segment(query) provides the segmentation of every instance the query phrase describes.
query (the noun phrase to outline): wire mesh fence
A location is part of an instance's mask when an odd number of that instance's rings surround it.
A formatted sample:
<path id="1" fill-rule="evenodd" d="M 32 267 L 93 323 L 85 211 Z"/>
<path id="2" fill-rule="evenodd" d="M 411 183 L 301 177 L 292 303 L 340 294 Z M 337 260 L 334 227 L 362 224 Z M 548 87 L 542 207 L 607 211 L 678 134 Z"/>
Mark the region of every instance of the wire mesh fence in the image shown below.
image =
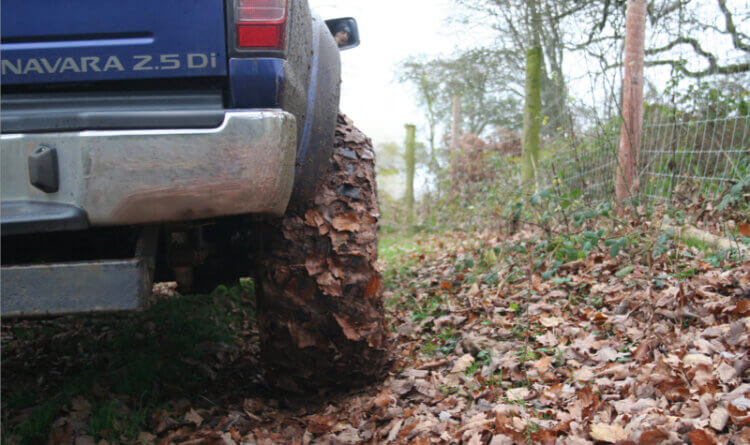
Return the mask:
<path id="1" fill-rule="evenodd" d="M 639 201 L 644 202 L 696 202 L 700 198 L 718 203 L 736 183 L 750 182 L 750 117 L 745 100 L 725 101 L 726 95 L 711 101 L 679 102 L 662 96 L 662 102 L 652 99 L 646 103 L 639 161 Z M 483 138 L 468 134 L 462 135 L 457 153 L 451 154 L 436 193 L 423 196 L 418 219 L 428 226 L 441 223 L 475 228 L 494 224 L 506 218 L 508 206 L 527 197 L 522 181 L 521 131 L 501 130 Z M 584 206 L 603 204 L 614 200 L 621 121 L 618 115 L 597 118 L 593 112 L 584 112 L 590 121 L 587 126 L 571 123 L 571 127 L 543 128 L 538 160 L 535 166 L 536 190 L 547 190 L 554 194 L 572 196 Z M 458 220 L 449 215 L 462 214 Z M 452 210 L 443 215 L 446 206 Z"/>
<path id="2" fill-rule="evenodd" d="M 597 144 L 570 147 L 559 151 L 552 156 L 540 161 L 540 187 L 555 187 L 567 191 L 576 190 L 581 192 L 582 198 L 588 202 L 598 202 L 609 198 L 614 192 L 614 175 L 616 164 L 616 146 L 614 140 L 608 141 L 597 138 Z"/>
<path id="3" fill-rule="evenodd" d="M 676 194 L 714 198 L 725 192 L 729 186 L 749 172 L 750 140 L 750 115 L 735 113 L 721 117 L 698 119 L 657 110 L 647 114 L 644 129 L 641 156 L 642 165 L 641 186 L 642 193 L 649 198 L 659 200 L 670 199 Z"/>
<path id="4" fill-rule="evenodd" d="M 716 199 L 726 192 L 729 188 L 750 173 L 750 113 L 735 106 L 713 106 L 709 111 L 693 109 L 682 112 L 672 105 L 647 105 L 640 154 L 640 195 L 648 200 L 666 201 L 676 198 L 694 198 Z M 595 202 L 613 199 L 619 137 L 615 124 L 611 124 L 609 129 L 600 126 L 576 140 L 571 140 L 561 148 L 552 143 L 552 156 L 542 156 L 538 168 L 538 184 L 542 187 L 556 186 L 564 190 L 579 190 L 586 201 Z M 543 147 L 544 152 L 551 147 Z"/>

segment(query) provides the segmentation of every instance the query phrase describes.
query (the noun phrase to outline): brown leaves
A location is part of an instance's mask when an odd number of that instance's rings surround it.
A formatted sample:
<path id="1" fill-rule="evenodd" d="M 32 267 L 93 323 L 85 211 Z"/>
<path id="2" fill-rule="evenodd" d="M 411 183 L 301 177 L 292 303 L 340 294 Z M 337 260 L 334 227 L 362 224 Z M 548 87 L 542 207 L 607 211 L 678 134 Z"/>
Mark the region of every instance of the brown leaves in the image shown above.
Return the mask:
<path id="1" fill-rule="evenodd" d="M 388 315 L 395 334 L 392 364 L 382 381 L 350 394 L 314 395 L 312 405 L 263 395 L 240 404 L 246 393 L 247 366 L 232 371 L 242 382 L 222 397 L 206 396 L 219 406 L 214 412 L 188 405 L 152 420 L 147 438 L 163 443 L 301 443 L 486 444 L 541 443 L 745 443 L 750 441 L 750 385 L 747 381 L 750 303 L 744 297 L 750 287 L 750 264 L 718 268 L 699 260 L 646 264 L 624 254 L 612 259 L 601 252 L 560 266 L 558 276 L 564 280 L 543 280 L 525 256 L 506 252 L 495 254 L 493 247 L 518 244 L 541 234 L 523 228 L 513 239 L 496 234 L 446 233 L 418 236 L 394 263 L 385 262 L 386 282 L 377 274 L 360 274 L 356 261 L 369 262 L 376 254 L 362 243 L 367 226 L 376 223 L 376 213 L 362 212 L 353 200 L 332 212 L 310 209 L 284 226 L 290 236 L 319 235 L 319 243 L 299 255 L 295 263 L 276 269 L 274 279 L 284 284 L 282 301 L 298 304 L 299 316 L 281 330 L 298 348 L 329 347 L 334 351 L 349 343 L 385 342 L 385 338 L 370 335 L 380 326 L 366 307 L 326 314 L 329 328 L 323 337 L 308 325 L 306 307 L 321 298 L 334 307 L 344 295 L 357 295 L 358 301 L 381 302 L 381 289 L 386 288 Z M 86 413 L 85 405 L 77 401 L 61 411 L 66 418 L 53 429 L 57 441 L 72 441 L 80 434 L 67 423 L 75 413 Z M 334 190 L 322 199 L 331 210 L 340 203 Z M 633 265 L 632 273 L 618 278 L 617 272 Z M 482 266 L 466 266 L 469 257 Z M 359 134 L 347 133 L 346 139 L 359 138 Z M 238 362 L 253 357 L 249 351 Z"/>
<path id="2" fill-rule="evenodd" d="M 184 417 L 187 422 L 193 423 L 196 427 L 200 426 L 203 422 L 204 419 L 193 409 L 191 408 L 185 415 Z"/>
<path id="3" fill-rule="evenodd" d="M 309 416 L 306 418 L 307 422 L 307 430 L 314 434 L 318 435 L 322 435 L 328 432 L 332 429 L 334 425 L 337 421 L 337 417 L 335 414 L 321 415 L 317 414 L 315 415 Z"/>
<path id="4" fill-rule="evenodd" d="M 350 340 L 355 341 L 359 341 L 362 337 L 354 325 L 338 314 L 334 314 L 334 317 L 344 333 L 346 337 Z"/>
<path id="5" fill-rule="evenodd" d="M 738 230 L 740 234 L 746 237 L 750 237 L 750 223 L 744 222 L 740 222 L 738 225 Z"/>
<path id="6" fill-rule="evenodd" d="M 615 443 L 627 439 L 627 434 L 621 426 L 614 424 L 610 425 L 601 423 L 591 425 L 590 433 L 591 439 L 609 443 Z"/>
<path id="7" fill-rule="evenodd" d="M 471 354 L 465 354 L 459 358 L 455 361 L 451 370 L 446 379 L 446 383 L 450 386 L 454 386 L 459 384 L 460 380 L 459 379 L 462 374 L 474 363 L 475 359 Z"/>
<path id="8" fill-rule="evenodd" d="M 665 442 L 669 438 L 669 434 L 661 429 L 657 428 L 652 430 L 644 431 L 639 438 L 639 445 L 658 445 Z"/>
<path id="9" fill-rule="evenodd" d="M 324 235 L 329 232 L 329 228 L 324 218 L 317 209 L 308 209 L 305 213 L 305 224 L 313 227 L 317 227 L 320 235 Z"/>
<path id="10" fill-rule="evenodd" d="M 641 364 L 645 363 L 653 358 L 651 351 L 651 342 L 647 340 L 648 341 L 641 342 L 636 349 L 632 354 L 632 358 L 636 361 Z"/>
<path id="11" fill-rule="evenodd" d="M 336 230 L 340 231 L 355 232 L 360 230 L 360 221 L 356 214 L 352 211 L 351 211 L 344 214 L 336 216 L 332 221 L 332 225 Z"/>
<path id="12" fill-rule="evenodd" d="M 715 439 L 704 430 L 700 429 L 696 429 L 688 433 L 687 435 L 692 445 L 713 445 L 717 443 Z"/>
<path id="13" fill-rule="evenodd" d="M 382 288 L 383 283 L 383 279 L 378 275 L 371 278 L 367 285 L 365 289 L 364 297 L 369 299 L 377 295 Z"/>
<path id="14" fill-rule="evenodd" d="M 440 287 L 446 291 L 448 291 L 449 292 L 453 290 L 453 286 L 452 283 L 445 281 L 444 281 L 440 283 Z"/>
<path id="15" fill-rule="evenodd" d="M 577 393 L 573 405 L 568 409 L 573 418 L 578 419 L 586 419 L 600 406 L 600 396 L 594 392 L 591 387 L 587 386 Z"/>

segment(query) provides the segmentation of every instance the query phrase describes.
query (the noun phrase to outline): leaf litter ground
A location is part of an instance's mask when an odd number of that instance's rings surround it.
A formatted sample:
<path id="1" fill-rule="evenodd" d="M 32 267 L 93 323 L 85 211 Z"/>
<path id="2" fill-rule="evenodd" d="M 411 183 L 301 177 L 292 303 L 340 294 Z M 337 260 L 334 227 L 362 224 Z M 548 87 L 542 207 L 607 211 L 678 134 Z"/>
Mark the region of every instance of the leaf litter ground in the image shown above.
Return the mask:
<path id="1" fill-rule="evenodd" d="M 181 297 L 168 288 L 159 289 L 160 301 L 143 313 L 117 316 L 79 316 L 40 321 L 9 321 L 2 326 L 2 430 L 4 443 L 158 443 L 162 444 L 307 443 L 457 443 L 480 444 L 543 443 L 750 443 L 750 355 L 750 264 L 681 239 L 667 240 L 637 227 L 586 247 L 586 232 L 553 235 L 530 225 L 511 235 L 492 232 L 383 237 L 381 251 L 392 346 L 392 364 L 382 381 L 354 392 L 321 394 L 307 399 L 279 393 L 266 386 L 259 372 L 256 328 L 253 321 L 252 282 L 230 289 L 222 287 L 209 296 Z"/>

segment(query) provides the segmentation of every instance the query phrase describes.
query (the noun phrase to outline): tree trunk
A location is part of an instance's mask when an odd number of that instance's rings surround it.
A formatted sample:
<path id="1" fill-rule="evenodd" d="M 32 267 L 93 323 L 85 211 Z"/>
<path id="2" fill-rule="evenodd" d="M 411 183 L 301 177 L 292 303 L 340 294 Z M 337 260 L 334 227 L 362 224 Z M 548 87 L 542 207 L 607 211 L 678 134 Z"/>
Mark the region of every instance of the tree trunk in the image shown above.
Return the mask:
<path id="1" fill-rule="evenodd" d="M 528 191 L 536 182 L 536 173 L 539 151 L 541 120 L 541 95 L 540 95 L 542 51 L 541 46 L 535 46 L 527 50 L 526 55 L 525 105 L 524 110 L 522 156 L 522 177 L 523 187 Z"/>
<path id="2" fill-rule="evenodd" d="M 624 62 L 625 68 L 622 91 L 622 124 L 621 128 L 618 158 L 618 167 L 616 173 L 616 199 L 620 204 L 638 191 L 638 177 L 639 154 L 642 134 L 643 114 L 644 54 L 646 0 L 628 0 L 625 43 L 625 57 Z"/>
<path id="3" fill-rule="evenodd" d="M 405 198 L 407 210 L 407 226 L 412 227 L 414 216 L 414 187 L 415 165 L 415 147 L 416 149 L 415 135 L 416 129 L 414 124 L 406 124 L 405 158 L 406 164 L 406 187 Z"/>
<path id="4" fill-rule="evenodd" d="M 453 98 L 452 117 L 452 125 L 450 149 L 450 170 L 452 186 L 453 190 L 455 190 L 457 185 L 456 170 L 454 163 L 458 155 L 460 134 L 461 130 L 460 126 L 461 112 L 461 105 L 460 96 L 454 94 Z"/>

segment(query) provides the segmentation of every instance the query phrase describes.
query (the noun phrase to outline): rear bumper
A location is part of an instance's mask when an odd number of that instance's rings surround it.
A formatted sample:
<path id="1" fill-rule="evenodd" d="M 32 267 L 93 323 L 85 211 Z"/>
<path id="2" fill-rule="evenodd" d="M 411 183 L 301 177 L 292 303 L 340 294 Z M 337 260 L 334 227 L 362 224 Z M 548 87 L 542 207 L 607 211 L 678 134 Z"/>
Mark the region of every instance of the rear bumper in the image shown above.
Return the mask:
<path id="1" fill-rule="evenodd" d="M 2 212 L 0 216 L 5 233 L 29 233 L 37 231 L 80 229 L 82 216 L 90 227 L 180 221 L 250 213 L 281 215 L 286 209 L 293 186 L 296 152 L 296 122 L 293 115 L 279 110 L 227 111 L 221 126 L 211 129 L 92 131 L 48 133 L 3 134 L 0 138 L 2 146 L 0 153 Z M 54 148 L 57 156 L 59 186 L 56 192 L 48 193 L 31 184 L 29 170 L 29 155 L 40 146 Z M 54 208 L 77 219 L 74 225 L 58 222 L 46 226 L 41 220 L 55 213 Z"/>
<path id="2" fill-rule="evenodd" d="M 2 291 L 3 297 L 0 310 L 3 316 L 41 316 L 93 311 L 100 312 L 112 312 L 138 309 L 151 291 L 152 275 L 148 259 L 135 258 L 130 259 L 87 262 L 42 264 L 6 267 L 2 267 Z"/>

